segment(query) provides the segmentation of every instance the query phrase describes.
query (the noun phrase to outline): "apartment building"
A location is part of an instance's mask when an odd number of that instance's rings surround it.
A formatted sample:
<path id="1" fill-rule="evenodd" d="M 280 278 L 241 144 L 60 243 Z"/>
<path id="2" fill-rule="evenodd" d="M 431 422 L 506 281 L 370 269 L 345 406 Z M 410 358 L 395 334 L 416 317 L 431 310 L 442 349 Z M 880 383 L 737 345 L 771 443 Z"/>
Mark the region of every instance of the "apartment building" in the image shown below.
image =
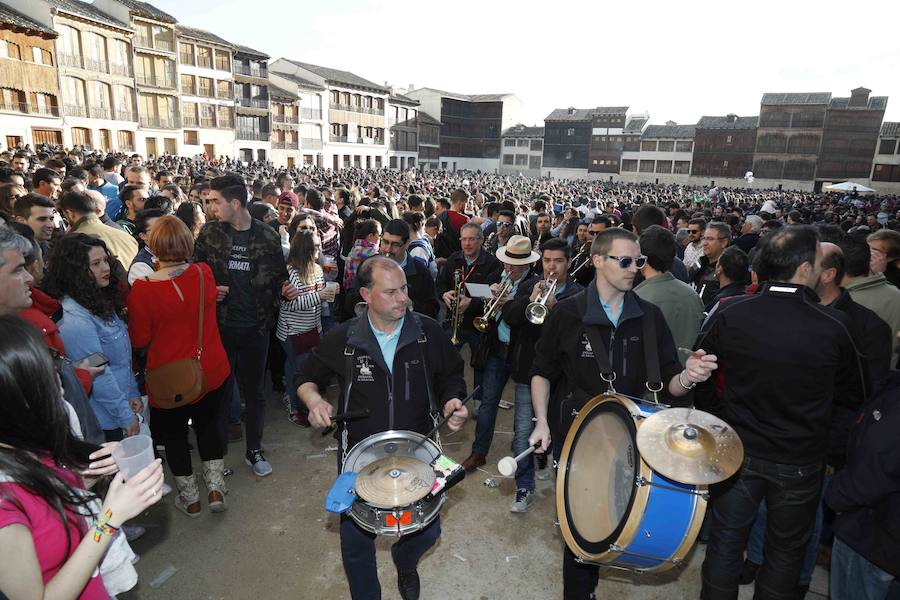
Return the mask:
<path id="1" fill-rule="evenodd" d="M 620 106 L 618 107 L 596 107 L 591 112 L 591 136 L 588 160 L 588 173 L 614 174 L 619 173 L 622 152 L 624 148 L 628 106 Z M 638 121 L 641 125 L 645 124 L 649 118 Z M 636 133 L 640 135 L 640 126 Z"/>
<path id="2" fill-rule="evenodd" d="M 592 134 L 592 109 L 580 109 L 569 107 L 552 111 L 545 119 L 544 132 L 544 148 L 542 160 L 542 175 L 558 178 L 583 178 L 587 176 Z"/>
<path id="3" fill-rule="evenodd" d="M 710 186 L 717 181 L 719 185 L 741 185 L 741 180 L 748 171 L 752 171 L 757 134 L 758 116 L 740 117 L 734 114 L 729 114 L 724 116 L 703 116 L 696 125 L 695 131 L 693 163 L 691 172 L 693 176 L 704 178 Z"/>
<path id="4" fill-rule="evenodd" d="M 851 90 L 851 97 L 832 97 L 826 113 L 821 152 L 815 178 L 815 185 L 818 190 L 824 184 L 849 180 L 863 181 L 872 175 L 872 160 L 876 153 L 878 142 L 888 98 L 884 96 L 870 96 L 872 90 L 862 87 Z"/>
<path id="5" fill-rule="evenodd" d="M 323 106 L 326 101 L 326 87 L 322 84 L 306 79 L 297 71 L 280 73 L 270 69 L 269 76 L 271 84 L 289 92 L 297 96 L 300 149 L 302 164 L 306 165 L 325 166 L 324 153 L 325 144 L 323 135 L 327 135 L 327 112 L 323 110 Z"/>
<path id="6" fill-rule="evenodd" d="M 876 152 L 874 157 L 871 178 L 872 186 L 881 193 L 889 193 L 900 194 L 900 122 L 883 122 L 881 129 Z"/>
<path id="7" fill-rule="evenodd" d="M 522 124 L 504 130 L 501 136 L 501 159 L 500 174 L 508 175 L 513 174 L 537 177 L 541 175 L 544 135 L 544 127 L 528 127 Z"/>
<path id="8" fill-rule="evenodd" d="M 629 182 L 643 182 L 667 184 L 674 183 L 688 183 L 691 171 L 695 130 L 695 125 L 679 125 L 673 122 L 668 122 L 664 125 L 646 125 L 636 145 L 632 142 L 627 142 L 622 154 L 621 180 Z"/>
<path id="9" fill-rule="evenodd" d="M 353 73 L 285 58 L 281 58 L 271 63 L 271 71 L 283 79 L 306 82 L 321 89 L 328 101 L 327 126 L 327 136 L 322 153 L 324 166 L 336 169 L 348 167 L 379 169 L 386 166 L 388 151 L 386 131 L 387 127 L 386 109 L 390 90 Z M 301 150 L 304 145 L 304 132 L 301 128 Z M 304 161 L 307 153 L 304 149 Z"/>
<path id="10" fill-rule="evenodd" d="M 417 117 L 418 125 L 418 168 L 422 170 L 438 170 L 440 167 L 440 121 L 422 110 L 420 110 Z"/>
<path id="11" fill-rule="evenodd" d="M 235 142 L 234 87 L 232 64 L 234 45 L 208 31 L 177 24 L 176 31 L 178 46 L 178 74 L 180 97 L 180 110 L 182 129 L 182 154 L 189 156 L 203 154 L 212 157 L 232 154 Z"/>
<path id="12" fill-rule="evenodd" d="M 299 139 L 299 95 L 274 85 L 270 80 L 269 91 L 271 102 L 272 128 L 271 147 L 271 159 L 274 165 L 281 167 L 292 167 L 301 165 Z"/>
<path id="13" fill-rule="evenodd" d="M 43 142 L 54 144 L 62 142 L 62 122 L 60 116 L 60 94 L 55 65 L 57 60 L 54 42 L 58 35 L 51 27 L 25 15 L 6 4 L 0 3 L 0 146 L 4 149 L 30 144 L 32 148 Z"/>
<path id="14" fill-rule="evenodd" d="M 388 150 L 388 166 L 392 169 L 404 170 L 416 167 L 418 162 L 418 112 L 419 102 L 400 93 L 392 90 L 388 99 L 388 123 L 390 139 Z"/>
<path id="15" fill-rule="evenodd" d="M 785 181 L 813 181 L 816 175 L 817 165 L 822 145 L 826 115 L 832 94 L 825 92 L 808 93 L 767 93 L 762 96 L 753 169 L 754 178 L 777 181 L 783 185 Z"/>
<path id="16" fill-rule="evenodd" d="M 233 155 L 244 161 L 267 161 L 271 148 L 271 123 L 268 72 L 269 55 L 246 46 L 236 45 L 233 57 L 233 72 L 234 76 L 236 120 L 235 125 L 235 149 Z"/>

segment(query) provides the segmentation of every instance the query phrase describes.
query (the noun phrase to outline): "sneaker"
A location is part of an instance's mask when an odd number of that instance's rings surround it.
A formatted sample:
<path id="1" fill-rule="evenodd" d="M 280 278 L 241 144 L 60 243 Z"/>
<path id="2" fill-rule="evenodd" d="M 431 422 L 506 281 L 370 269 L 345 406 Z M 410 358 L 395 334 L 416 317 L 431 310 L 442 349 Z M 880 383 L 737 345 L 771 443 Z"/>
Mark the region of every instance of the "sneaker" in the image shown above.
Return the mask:
<path id="1" fill-rule="evenodd" d="M 502 409 L 510 409 L 514 407 L 514 403 L 507 400 L 500 400 L 498 404 L 499 408 Z"/>
<path id="2" fill-rule="evenodd" d="M 270 475 L 272 472 L 272 468 L 268 461 L 265 458 L 261 450 L 253 450 L 247 452 L 245 459 L 245 463 L 252 468 L 254 474 L 260 477 L 264 477 Z"/>
<path id="3" fill-rule="evenodd" d="M 282 407 L 290 412 L 291 408 L 291 401 L 288 395 L 286 393 L 282 395 L 281 400 Z"/>
<path id="4" fill-rule="evenodd" d="M 517 489 L 515 498 L 510 507 L 510 511 L 516 513 L 523 513 L 528 511 L 534 502 L 534 490 L 521 489 Z"/>
<path id="5" fill-rule="evenodd" d="M 123 525 L 121 528 L 125 535 L 126 539 L 129 543 L 134 541 L 140 538 L 146 533 L 146 529 L 142 526 L 138 525 Z"/>
<path id="6" fill-rule="evenodd" d="M 288 411 L 288 420 L 295 425 L 302 428 L 309 428 L 311 425 L 308 419 L 305 414 L 300 411 Z"/>
<path id="7" fill-rule="evenodd" d="M 240 423 L 237 423 L 228 425 L 228 429 L 227 438 L 229 443 L 240 441 L 242 438 L 242 427 Z"/>

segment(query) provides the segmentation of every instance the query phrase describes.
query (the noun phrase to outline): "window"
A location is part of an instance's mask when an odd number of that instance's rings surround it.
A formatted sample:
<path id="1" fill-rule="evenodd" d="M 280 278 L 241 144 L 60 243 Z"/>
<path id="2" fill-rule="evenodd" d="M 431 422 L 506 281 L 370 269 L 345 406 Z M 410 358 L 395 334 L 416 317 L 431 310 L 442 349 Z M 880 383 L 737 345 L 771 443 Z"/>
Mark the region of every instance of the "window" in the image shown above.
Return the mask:
<path id="1" fill-rule="evenodd" d="M 220 80 L 216 82 L 216 98 L 229 99 L 232 97 L 232 88 L 231 81 L 227 80 Z"/>
<path id="2" fill-rule="evenodd" d="M 658 152 L 674 152 L 674 141 L 669 140 L 667 141 L 659 141 L 658 146 Z"/>
<path id="3" fill-rule="evenodd" d="M 528 162 L 528 155 L 524 154 L 515 154 L 515 162 L 516 166 L 527 166 Z"/>
<path id="4" fill-rule="evenodd" d="M 35 63 L 40 64 L 52 66 L 53 62 L 52 56 L 50 52 L 44 49 L 36 47 L 33 47 L 33 59 Z"/>
<path id="5" fill-rule="evenodd" d="M 340 93 L 337 91 L 331 91 L 330 94 L 330 102 L 333 103 L 338 104 L 340 101 Z"/>
<path id="6" fill-rule="evenodd" d="M 184 145 L 199 145 L 199 132 L 195 130 L 184 130 Z"/>
<path id="7" fill-rule="evenodd" d="M 234 127 L 233 108 L 224 106 L 218 106 L 217 109 L 218 127 L 229 129 Z"/>
<path id="8" fill-rule="evenodd" d="M 198 92 L 199 96 L 206 97 L 213 97 L 213 79 L 205 77 L 198 77 Z"/>
<path id="9" fill-rule="evenodd" d="M 568 128 L 567 131 L 567 136 L 569 137 L 573 137 L 575 134 L 575 129 L 573 128 Z"/>
<path id="10" fill-rule="evenodd" d="M 0 110 L 22 112 L 26 112 L 26 105 L 24 95 L 21 91 L 15 90 L 8 88 L 0 88 Z"/>
<path id="11" fill-rule="evenodd" d="M 655 151 L 657 150 L 657 141 L 653 140 L 642 140 L 640 149 L 642 152 Z"/>
<path id="12" fill-rule="evenodd" d="M 191 44 L 180 42 L 179 45 L 179 60 L 181 64 L 190 65 L 195 65 L 194 52 L 194 46 Z"/>
<path id="13" fill-rule="evenodd" d="M 898 140 L 882 139 L 879 146 L 878 154 L 894 154 L 895 148 Z"/>
<path id="14" fill-rule="evenodd" d="M 118 150 L 122 151 L 134 151 L 134 136 L 133 132 L 120 130 L 117 133 Z"/>
<path id="15" fill-rule="evenodd" d="M 71 56 L 76 57 L 81 55 L 79 35 L 78 31 L 71 27 L 66 25 L 60 25 L 58 30 L 60 34 L 59 41 L 59 52 Z"/>
<path id="16" fill-rule="evenodd" d="M 182 74 L 180 77 L 181 81 L 182 94 L 189 95 L 196 95 L 195 78 L 193 75 Z"/>
<path id="17" fill-rule="evenodd" d="M 115 96 L 114 100 L 117 113 L 117 120 L 134 120 L 133 111 L 134 104 L 133 97 L 133 92 L 132 88 L 118 84 L 114 89 Z"/>
<path id="18" fill-rule="evenodd" d="M 569 151 L 565 153 L 565 160 L 572 160 L 573 158 L 573 152 Z"/>
<path id="19" fill-rule="evenodd" d="M 690 161 L 674 161 L 673 172 L 675 174 L 690 174 Z"/>
<path id="20" fill-rule="evenodd" d="M 197 66 L 205 68 L 212 68 L 213 64 L 212 55 L 212 49 L 208 47 L 201 46 L 197 46 Z"/>
<path id="21" fill-rule="evenodd" d="M 514 139 L 508 138 L 504 140 L 504 147 L 515 147 L 516 145 L 516 140 Z"/>
<path id="22" fill-rule="evenodd" d="M 87 105 L 84 81 L 80 79 L 66 76 L 62 78 L 64 96 L 67 104 L 71 104 L 83 107 Z"/>
<path id="23" fill-rule="evenodd" d="M 543 147 L 543 140 L 538 139 L 534 139 L 530 141 L 530 150 L 533 152 L 538 152 L 542 151 Z"/>
<path id="24" fill-rule="evenodd" d="M 639 160 L 639 172 L 646 173 L 652 173 L 654 170 L 654 161 L 650 160 Z"/>
<path id="25" fill-rule="evenodd" d="M 231 71 L 231 67 L 230 60 L 231 56 L 229 52 L 221 50 L 215 50 L 215 69 L 222 71 Z"/>
<path id="26" fill-rule="evenodd" d="M 723 168 L 727 168 L 729 165 L 729 161 L 725 160 L 724 162 L 723 160 Z M 730 135 L 729 138 L 730 140 Z"/>
<path id="27" fill-rule="evenodd" d="M 200 112 L 200 126 L 204 128 L 214 128 L 216 125 L 215 117 L 216 113 L 216 108 L 213 104 L 204 103 L 198 105 Z"/>
<path id="28" fill-rule="evenodd" d="M 0 50 L 0 56 L 4 56 L 11 59 L 21 60 L 21 51 L 20 46 L 12 42 L 7 41 L 5 44 L 5 53 Z"/>
<path id="29" fill-rule="evenodd" d="M 529 169 L 541 169 L 541 156 L 529 156 Z"/>
<path id="30" fill-rule="evenodd" d="M 83 54 L 85 61 L 84 68 L 94 71 L 106 72 L 107 68 L 106 51 L 106 38 L 98 34 L 91 32 L 83 32 L 82 37 Z"/>
<path id="31" fill-rule="evenodd" d="M 725 137 L 727 138 L 726 139 L 725 143 L 727 144 L 731 144 L 732 142 L 732 137 L 733 136 L 729 135 Z"/>
<path id="32" fill-rule="evenodd" d="M 529 141 L 526 139 L 519 139 L 517 142 L 517 146 L 521 148 L 528 148 L 529 146 Z"/>
<path id="33" fill-rule="evenodd" d="M 638 169 L 638 161 L 631 159 L 624 159 L 622 162 L 622 172 L 636 172 Z"/>
<path id="34" fill-rule="evenodd" d="M 193 102 L 182 102 L 182 113 L 183 125 L 186 127 L 197 127 L 198 125 L 197 103 Z"/>
<path id="35" fill-rule="evenodd" d="M 668 174 L 672 172 L 672 161 L 665 161 L 661 160 L 656 162 L 656 173 Z"/>
<path id="36" fill-rule="evenodd" d="M 515 164 L 515 155 L 509 154 L 503 156 L 503 164 L 511 166 Z"/>
<path id="37" fill-rule="evenodd" d="M 693 141 L 677 141 L 675 147 L 675 152 L 692 152 L 693 148 Z"/>
<path id="38" fill-rule="evenodd" d="M 88 148 L 92 148 L 91 131 L 90 129 L 78 127 L 71 127 L 71 133 L 74 146 L 75 145 L 82 145 Z"/>

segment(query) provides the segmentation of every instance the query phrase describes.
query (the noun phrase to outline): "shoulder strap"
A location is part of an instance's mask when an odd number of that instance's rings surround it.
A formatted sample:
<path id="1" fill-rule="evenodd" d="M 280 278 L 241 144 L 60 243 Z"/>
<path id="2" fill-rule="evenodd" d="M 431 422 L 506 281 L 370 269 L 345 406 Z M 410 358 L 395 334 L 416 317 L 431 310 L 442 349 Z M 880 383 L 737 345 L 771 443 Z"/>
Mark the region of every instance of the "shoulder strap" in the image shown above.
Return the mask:
<path id="1" fill-rule="evenodd" d="M 608 391 L 613 392 L 615 391 L 613 383 L 615 381 L 616 375 L 610 363 L 609 357 L 611 349 L 607 349 L 602 337 L 602 333 L 600 329 L 597 325 L 583 323 L 585 334 L 590 344 L 593 356 L 598 366 L 601 378 L 608 383 Z M 582 293 L 575 298 L 579 316 L 583 319 L 587 306 L 586 294 Z"/>
<path id="2" fill-rule="evenodd" d="M 199 275 L 199 310 L 198 325 L 197 348 L 197 359 L 199 362 L 202 352 L 202 340 L 204 316 L 204 283 L 205 275 L 202 269 L 198 264 L 194 263 L 194 265 L 198 271 Z"/>
<path id="3" fill-rule="evenodd" d="M 643 343 L 646 373 L 646 385 L 648 389 L 653 392 L 658 392 L 662 390 L 663 385 L 660 370 L 655 318 L 655 314 L 645 310 L 642 320 L 643 338 Z"/>

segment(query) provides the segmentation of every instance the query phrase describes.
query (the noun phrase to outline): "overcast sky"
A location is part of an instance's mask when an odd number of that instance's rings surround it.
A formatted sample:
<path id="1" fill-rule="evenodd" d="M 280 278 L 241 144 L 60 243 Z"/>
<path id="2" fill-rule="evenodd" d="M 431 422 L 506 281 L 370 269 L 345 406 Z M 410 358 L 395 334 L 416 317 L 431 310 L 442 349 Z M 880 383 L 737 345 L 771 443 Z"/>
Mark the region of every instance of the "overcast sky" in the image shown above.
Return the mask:
<path id="1" fill-rule="evenodd" d="M 849 96 L 850 90 L 861 85 L 890 98 L 884 120 L 900 120 L 900 42 L 892 26 L 900 15 L 900 3 L 881 0 L 841 2 L 799 0 L 636 2 L 458 0 L 439 2 L 396 0 L 311 1 L 307 0 L 149 0 L 184 23 L 211 31 L 228 40 L 256 48 L 276 58 L 284 57 L 350 71 L 379 84 L 427 86 L 464 93 L 515 93 L 525 105 L 523 122 L 540 125 L 553 108 L 628 105 L 632 112 L 650 112 L 652 123 L 695 123 L 701 115 L 757 115 L 762 92 L 830 92 L 836 96 Z"/>

